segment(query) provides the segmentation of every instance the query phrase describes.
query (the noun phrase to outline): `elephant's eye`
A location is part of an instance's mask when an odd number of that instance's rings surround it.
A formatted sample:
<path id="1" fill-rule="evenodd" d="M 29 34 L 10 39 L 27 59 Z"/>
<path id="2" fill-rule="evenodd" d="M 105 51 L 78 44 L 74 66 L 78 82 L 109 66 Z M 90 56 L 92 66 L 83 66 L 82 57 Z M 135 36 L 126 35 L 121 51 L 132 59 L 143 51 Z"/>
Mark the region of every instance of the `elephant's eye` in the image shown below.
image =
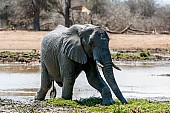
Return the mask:
<path id="1" fill-rule="evenodd" d="M 107 40 L 107 39 L 104 34 L 100 34 L 101 40 Z"/>

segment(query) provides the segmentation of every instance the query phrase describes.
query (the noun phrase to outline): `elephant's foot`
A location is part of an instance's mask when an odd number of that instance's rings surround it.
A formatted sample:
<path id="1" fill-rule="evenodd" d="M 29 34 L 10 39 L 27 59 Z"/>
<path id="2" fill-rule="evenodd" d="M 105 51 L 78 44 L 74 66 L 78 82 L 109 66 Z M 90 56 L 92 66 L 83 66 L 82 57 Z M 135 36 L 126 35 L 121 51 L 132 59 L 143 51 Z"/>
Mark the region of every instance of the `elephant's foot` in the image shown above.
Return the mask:
<path id="1" fill-rule="evenodd" d="M 45 99 L 46 93 L 42 92 L 44 91 L 39 90 L 36 94 L 34 98 L 36 100 L 40 100 L 41 101 Z"/>
<path id="2" fill-rule="evenodd" d="M 122 98 L 124 99 L 120 100 L 122 104 L 127 104 L 129 103 L 125 100 L 127 99 Z"/>
<path id="3" fill-rule="evenodd" d="M 66 100 L 72 100 L 72 96 L 64 95 L 62 93 L 62 98 Z"/>
<path id="4" fill-rule="evenodd" d="M 110 105 L 115 104 L 115 101 L 111 98 L 105 98 L 104 100 L 103 98 L 102 104 L 105 105 Z"/>
<path id="5" fill-rule="evenodd" d="M 62 98 L 66 100 L 72 100 L 72 92 L 65 92 L 63 89 L 62 94 Z"/>
<path id="6" fill-rule="evenodd" d="M 102 104 L 105 105 L 110 105 L 115 103 L 116 102 L 112 99 L 112 95 L 110 89 L 107 87 L 106 87 L 102 89 Z"/>

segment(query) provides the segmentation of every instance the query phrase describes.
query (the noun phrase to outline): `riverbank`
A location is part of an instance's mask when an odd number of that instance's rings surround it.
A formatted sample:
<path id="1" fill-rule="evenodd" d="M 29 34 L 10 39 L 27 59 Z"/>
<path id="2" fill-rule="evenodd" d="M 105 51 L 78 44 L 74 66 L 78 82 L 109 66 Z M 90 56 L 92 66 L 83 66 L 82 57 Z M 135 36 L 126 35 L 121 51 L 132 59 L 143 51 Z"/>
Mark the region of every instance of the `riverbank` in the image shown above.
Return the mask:
<path id="1" fill-rule="evenodd" d="M 148 62 L 155 61 L 165 61 L 170 62 L 170 50 L 168 49 L 139 49 L 135 50 L 110 50 L 113 61 L 144 61 Z M 27 64 L 33 62 L 40 62 L 40 52 L 34 49 L 33 50 L 25 52 L 21 52 L 5 51 L 1 51 L 0 54 L 0 63 L 14 63 L 12 62 L 19 63 L 25 63 Z"/>
<path id="2" fill-rule="evenodd" d="M 113 60 L 117 61 L 122 60 L 128 60 L 132 61 L 141 60 L 156 60 L 154 61 L 161 60 L 169 60 L 170 58 L 170 35 L 134 35 L 114 34 L 109 34 L 110 41 L 109 43 L 109 47 L 111 51 L 113 59 Z M 18 61 L 16 62 L 28 63 L 35 60 L 39 61 L 40 55 L 39 57 L 40 52 L 40 48 L 41 42 L 42 37 L 50 31 L 41 31 L 37 32 L 33 31 L 0 31 L 0 62 L 13 62 Z"/>
<path id="3" fill-rule="evenodd" d="M 39 51 L 35 50 L 30 50 L 32 51 L 24 52 L 19 52 L 5 51 L 0 52 L 0 63 L 14 63 L 12 62 L 19 63 L 25 63 L 27 64 L 33 62 L 40 62 L 40 55 Z"/>

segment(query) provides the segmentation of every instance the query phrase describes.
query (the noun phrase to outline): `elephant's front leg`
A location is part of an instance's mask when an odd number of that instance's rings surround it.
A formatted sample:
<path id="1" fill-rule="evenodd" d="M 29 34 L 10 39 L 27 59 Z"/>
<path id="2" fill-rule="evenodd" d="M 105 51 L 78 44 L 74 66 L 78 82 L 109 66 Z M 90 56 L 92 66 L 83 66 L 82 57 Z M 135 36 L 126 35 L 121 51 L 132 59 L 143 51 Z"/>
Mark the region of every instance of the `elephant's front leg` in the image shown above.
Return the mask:
<path id="1" fill-rule="evenodd" d="M 72 98 L 73 91 L 73 87 L 75 82 L 75 78 L 73 76 L 75 75 L 71 73 L 66 73 L 65 75 L 64 73 L 63 82 L 62 94 L 62 98 L 63 98 L 67 100 L 71 100 Z"/>
<path id="2" fill-rule="evenodd" d="M 76 70 L 74 62 L 67 59 L 66 58 L 63 62 L 61 67 L 60 68 L 60 73 L 63 81 L 62 94 L 62 98 L 67 99 L 65 100 L 70 100 L 72 99 L 73 89 L 73 88 L 77 74 L 76 76 Z"/>
<path id="3" fill-rule="evenodd" d="M 115 103 L 113 99 L 112 100 L 112 95 L 110 90 L 108 86 L 101 76 L 98 70 L 98 69 L 95 64 L 91 64 L 87 66 L 86 67 L 85 71 L 87 78 L 87 79 L 90 85 L 96 89 L 101 93 L 102 99 L 102 104 L 107 105 L 109 105 Z"/>

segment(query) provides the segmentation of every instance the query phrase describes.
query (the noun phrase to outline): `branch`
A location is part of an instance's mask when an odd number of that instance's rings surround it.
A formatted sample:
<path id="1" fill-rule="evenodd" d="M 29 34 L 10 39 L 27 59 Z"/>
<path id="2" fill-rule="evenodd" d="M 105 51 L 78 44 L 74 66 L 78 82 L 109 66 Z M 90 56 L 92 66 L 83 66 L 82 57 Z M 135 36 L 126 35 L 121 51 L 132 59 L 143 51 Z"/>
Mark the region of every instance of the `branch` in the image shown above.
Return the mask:
<path id="1" fill-rule="evenodd" d="M 121 33 L 117 31 L 113 31 L 106 27 L 103 28 L 107 31 L 106 32 L 114 34 L 119 34 Z"/>
<path id="2" fill-rule="evenodd" d="M 122 34 L 128 31 L 132 33 L 139 32 L 150 34 L 153 32 L 151 31 L 147 31 L 136 29 L 131 28 L 132 24 L 129 25 L 121 31 L 113 31 L 109 30 L 106 26 L 105 29 L 108 33 L 117 34 Z M 167 32 L 167 34 L 168 34 L 168 33 Z"/>
<path id="3" fill-rule="evenodd" d="M 112 31 L 106 27 L 105 26 L 105 30 L 109 33 L 116 34 L 121 34 L 125 33 L 128 29 L 131 29 L 129 28 L 133 25 L 131 24 L 129 25 L 124 29 L 121 31 Z"/>
<path id="4" fill-rule="evenodd" d="M 151 31 L 147 31 L 136 29 L 129 28 L 129 30 L 139 32 L 147 33 L 151 34 L 152 32 Z"/>
<path id="5" fill-rule="evenodd" d="M 131 29 L 129 28 L 133 25 L 131 24 L 129 25 L 119 33 L 121 34 L 125 33 L 128 29 Z"/>

